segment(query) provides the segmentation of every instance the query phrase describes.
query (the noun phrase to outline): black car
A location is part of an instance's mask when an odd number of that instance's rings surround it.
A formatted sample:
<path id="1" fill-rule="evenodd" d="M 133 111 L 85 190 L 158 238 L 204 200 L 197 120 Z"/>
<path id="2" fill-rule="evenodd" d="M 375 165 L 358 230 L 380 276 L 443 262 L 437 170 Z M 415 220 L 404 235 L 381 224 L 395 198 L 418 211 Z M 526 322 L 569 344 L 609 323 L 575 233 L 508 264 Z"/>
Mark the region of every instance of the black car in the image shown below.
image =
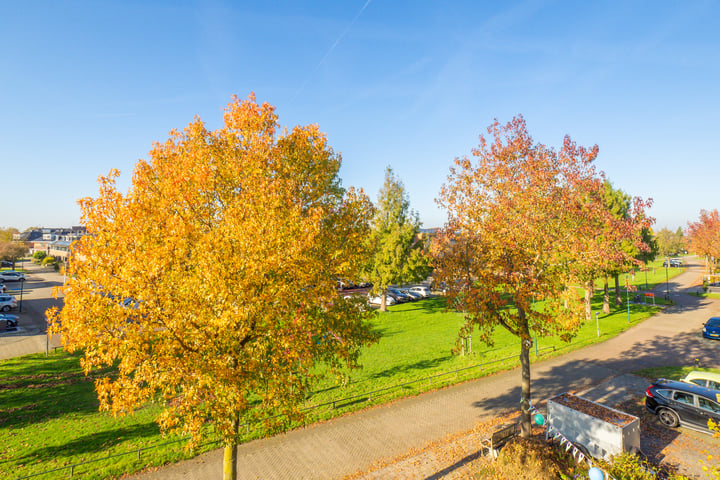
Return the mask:
<path id="1" fill-rule="evenodd" d="M 0 268 L 11 268 L 13 267 L 13 263 L 12 262 L 3 260 L 4 261 L 0 261 Z"/>
<path id="2" fill-rule="evenodd" d="M 720 422 L 720 392 L 689 383 L 664 379 L 659 379 L 647 388 L 645 402 L 646 409 L 657 416 L 661 423 L 669 427 L 675 427 L 679 425 L 708 432 L 708 420 L 712 419 L 716 423 Z"/>

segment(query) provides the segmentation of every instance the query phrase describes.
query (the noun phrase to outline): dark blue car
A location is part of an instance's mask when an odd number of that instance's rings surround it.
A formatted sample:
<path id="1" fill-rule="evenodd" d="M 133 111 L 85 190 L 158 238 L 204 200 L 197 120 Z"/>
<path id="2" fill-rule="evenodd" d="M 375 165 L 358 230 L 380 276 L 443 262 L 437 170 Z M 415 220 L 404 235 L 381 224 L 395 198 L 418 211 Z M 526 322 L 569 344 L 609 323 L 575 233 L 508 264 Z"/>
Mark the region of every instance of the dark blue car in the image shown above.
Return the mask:
<path id="1" fill-rule="evenodd" d="M 720 317 L 711 317 L 705 324 L 703 328 L 703 337 L 708 338 L 716 339 L 720 339 Z"/>

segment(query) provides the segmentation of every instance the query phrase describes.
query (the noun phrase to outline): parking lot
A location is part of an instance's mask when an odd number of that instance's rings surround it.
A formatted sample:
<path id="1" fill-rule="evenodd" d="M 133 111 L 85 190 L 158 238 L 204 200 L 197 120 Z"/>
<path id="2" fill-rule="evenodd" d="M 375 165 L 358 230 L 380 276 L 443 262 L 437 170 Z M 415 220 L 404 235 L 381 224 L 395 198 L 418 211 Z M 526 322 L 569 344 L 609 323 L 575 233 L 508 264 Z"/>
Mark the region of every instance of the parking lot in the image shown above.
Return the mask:
<path id="1" fill-rule="evenodd" d="M 51 349 L 60 345 L 60 341 L 56 338 L 46 339 L 46 326 L 45 311 L 52 306 L 62 307 L 62 298 L 53 299 L 53 288 L 61 286 L 63 282 L 63 275 L 49 268 L 36 265 L 26 261 L 23 266 L 28 274 L 26 282 L 6 282 L 7 293 L 14 296 L 18 302 L 18 309 L 8 312 L 20 317 L 17 331 L 0 332 L 0 359 L 4 359 L 32 353 L 44 352 L 47 348 Z"/>

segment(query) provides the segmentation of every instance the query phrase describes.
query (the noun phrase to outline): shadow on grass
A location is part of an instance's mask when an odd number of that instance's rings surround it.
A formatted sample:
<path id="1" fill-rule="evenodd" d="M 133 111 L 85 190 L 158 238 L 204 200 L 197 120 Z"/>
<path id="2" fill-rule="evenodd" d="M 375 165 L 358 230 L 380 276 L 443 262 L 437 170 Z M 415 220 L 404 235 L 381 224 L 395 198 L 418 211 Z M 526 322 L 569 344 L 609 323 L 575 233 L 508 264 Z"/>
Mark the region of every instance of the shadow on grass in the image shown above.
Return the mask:
<path id="1" fill-rule="evenodd" d="M 93 382 L 83 379 L 76 383 L 46 388 L 25 388 L 0 392 L 0 403 L 2 407 L 0 411 L 0 428 L 22 428 L 32 424 L 45 422 L 52 419 L 63 417 L 70 413 L 93 413 L 98 411 L 99 404 L 94 388 Z"/>
<path id="2" fill-rule="evenodd" d="M 86 377 L 80 369 L 77 357 L 66 354 L 62 354 L 47 360 L 39 355 L 35 358 L 22 357 L 22 362 L 4 362 L 2 366 L 5 374 L 0 378 L 0 428 L 19 428 L 65 416 L 69 413 L 92 413 L 97 412 L 99 404 L 94 388 L 94 377 Z"/>
<path id="3" fill-rule="evenodd" d="M 371 379 L 386 378 L 391 378 L 400 373 L 411 373 L 428 369 L 433 368 L 445 362 L 449 361 L 453 356 L 449 354 L 444 356 L 423 360 L 410 364 L 400 365 L 381 371 L 370 376 Z"/>
<path id="4" fill-rule="evenodd" d="M 18 458 L 17 463 L 23 463 L 27 459 L 33 462 L 41 461 L 56 460 L 63 458 L 68 458 L 100 452 L 106 452 L 114 446 L 130 440 L 134 441 L 136 447 L 141 438 L 157 436 L 159 429 L 157 423 L 151 421 L 145 423 L 102 431 L 75 438 L 57 446 L 48 446 L 29 451 L 25 456 Z"/>
<path id="5" fill-rule="evenodd" d="M 33 377 L 38 375 L 47 374 L 55 375 L 72 371 L 81 372 L 80 363 L 81 354 L 69 354 L 65 352 L 53 353 L 48 357 L 43 353 L 33 354 L 0 361 L 0 390 L 5 383 L 13 383 L 13 378 L 24 377 Z"/>
<path id="6" fill-rule="evenodd" d="M 391 307 L 390 312 L 396 311 L 399 312 L 416 311 L 421 310 L 428 314 L 441 313 L 445 311 L 447 303 L 446 298 L 441 296 L 434 296 L 408 303 L 405 303 Z"/>

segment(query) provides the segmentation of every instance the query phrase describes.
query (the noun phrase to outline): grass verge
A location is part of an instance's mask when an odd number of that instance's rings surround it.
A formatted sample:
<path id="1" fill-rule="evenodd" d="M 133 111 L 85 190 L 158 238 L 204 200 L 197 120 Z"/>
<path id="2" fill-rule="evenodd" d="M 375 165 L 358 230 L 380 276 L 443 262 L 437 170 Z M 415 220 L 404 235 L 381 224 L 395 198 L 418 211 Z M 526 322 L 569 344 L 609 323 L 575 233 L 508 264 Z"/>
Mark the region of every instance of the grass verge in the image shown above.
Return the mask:
<path id="1" fill-rule="evenodd" d="M 709 368 L 686 366 L 664 366 L 662 367 L 656 367 L 639 370 L 633 373 L 636 375 L 642 376 L 652 380 L 660 378 L 663 378 L 671 380 L 678 380 L 684 377 L 689 373 L 693 371 L 702 371 L 716 373 L 720 374 L 720 369 L 714 368 Z"/>

